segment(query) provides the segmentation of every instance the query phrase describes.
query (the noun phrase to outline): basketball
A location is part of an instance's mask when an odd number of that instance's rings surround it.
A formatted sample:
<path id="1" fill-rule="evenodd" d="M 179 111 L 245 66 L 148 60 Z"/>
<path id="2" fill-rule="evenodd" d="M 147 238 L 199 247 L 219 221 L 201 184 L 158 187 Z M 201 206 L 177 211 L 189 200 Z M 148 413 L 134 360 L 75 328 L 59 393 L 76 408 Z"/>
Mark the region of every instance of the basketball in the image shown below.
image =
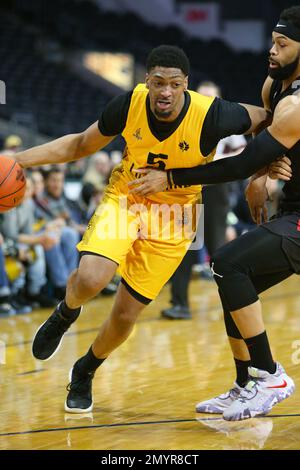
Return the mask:
<path id="1" fill-rule="evenodd" d="M 13 159 L 7 156 L 2 155 L 0 158 L 0 212 L 2 213 L 7 211 L 19 205 L 22 201 L 25 193 L 26 187 L 26 180 L 25 175 L 23 170 L 17 162 Z"/>

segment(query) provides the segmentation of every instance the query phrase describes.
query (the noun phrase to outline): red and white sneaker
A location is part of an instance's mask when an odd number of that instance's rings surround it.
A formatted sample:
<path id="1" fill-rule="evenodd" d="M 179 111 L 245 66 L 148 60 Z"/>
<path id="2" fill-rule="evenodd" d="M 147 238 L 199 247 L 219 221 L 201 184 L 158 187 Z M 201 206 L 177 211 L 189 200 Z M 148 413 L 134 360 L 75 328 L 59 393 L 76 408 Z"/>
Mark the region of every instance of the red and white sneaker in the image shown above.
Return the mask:
<path id="1" fill-rule="evenodd" d="M 273 406 L 287 398 L 295 391 L 295 385 L 293 381 L 285 372 L 282 366 L 276 362 L 276 371 L 273 375 L 266 371 L 251 367 L 248 368 L 250 379 L 246 386 L 232 404 L 223 411 L 223 419 L 231 421 L 236 421 L 251 418 L 260 415 L 265 415 L 270 412 Z"/>

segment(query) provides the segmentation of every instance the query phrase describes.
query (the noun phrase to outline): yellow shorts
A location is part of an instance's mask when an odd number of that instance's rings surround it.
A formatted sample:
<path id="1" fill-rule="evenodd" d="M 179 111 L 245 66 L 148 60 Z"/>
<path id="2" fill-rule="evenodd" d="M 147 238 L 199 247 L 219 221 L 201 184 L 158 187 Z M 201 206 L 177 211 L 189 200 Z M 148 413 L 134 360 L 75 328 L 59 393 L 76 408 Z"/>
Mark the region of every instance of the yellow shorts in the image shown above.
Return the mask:
<path id="1" fill-rule="evenodd" d="M 190 203 L 189 207 L 176 204 L 172 206 L 168 204 L 157 205 L 147 199 L 126 194 L 118 185 L 110 185 L 106 190 L 103 200 L 90 221 L 82 240 L 77 247 L 80 252 L 87 251 L 107 257 L 119 264 L 119 272 L 126 283 L 140 296 L 150 300 L 154 299 L 179 265 L 195 235 L 195 205 Z"/>

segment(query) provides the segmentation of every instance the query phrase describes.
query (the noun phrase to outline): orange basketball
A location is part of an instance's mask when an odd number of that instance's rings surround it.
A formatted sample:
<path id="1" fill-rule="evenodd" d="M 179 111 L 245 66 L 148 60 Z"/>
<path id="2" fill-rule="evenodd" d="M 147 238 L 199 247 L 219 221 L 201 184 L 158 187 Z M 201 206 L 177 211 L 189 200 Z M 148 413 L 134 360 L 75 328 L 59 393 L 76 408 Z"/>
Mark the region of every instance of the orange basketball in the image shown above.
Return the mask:
<path id="1" fill-rule="evenodd" d="M 19 205 L 22 201 L 25 193 L 26 187 L 26 180 L 25 175 L 23 170 L 17 162 L 11 158 L 7 156 L 0 155 L 0 212 L 5 212 Z"/>

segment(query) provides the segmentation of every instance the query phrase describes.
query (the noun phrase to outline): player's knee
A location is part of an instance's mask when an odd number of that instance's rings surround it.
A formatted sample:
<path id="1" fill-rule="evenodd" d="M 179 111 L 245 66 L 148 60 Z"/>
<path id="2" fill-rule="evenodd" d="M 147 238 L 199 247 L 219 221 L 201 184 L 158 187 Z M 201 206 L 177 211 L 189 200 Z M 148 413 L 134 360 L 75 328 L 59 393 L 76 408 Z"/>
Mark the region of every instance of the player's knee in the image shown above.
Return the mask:
<path id="1" fill-rule="evenodd" d="M 136 321 L 139 314 L 139 313 L 140 312 L 135 309 L 128 307 L 123 307 L 125 308 L 121 308 L 118 313 L 118 321 L 120 321 L 123 325 L 126 324 L 134 324 Z"/>
<path id="2" fill-rule="evenodd" d="M 214 275 L 214 278 L 218 286 L 224 310 L 227 310 L 231 312 L 242 308 L 255 302 L 258 300 L 257 291 L 252 281 L 250 273 L 246 267 L 241 264 L 235 263 L 231 263 L 225 258 L 217 256 L 214 256 L 211 261 L 211 268 Z M 234 322 L 226 323 L 227 332 L 229 336 L 235 337 L 239 337 L 238 331 L 235 327 Z M 226 319 L 231 321 L 231 316 Z"/>
<path id="3" fill-rule="evenodd" d="M 120 325 L 125 326 L 123 325 L 129 326 L 135 323 L 137 318 L 137 316 L 132 314 L 132 313 L 125 311 L 121 311 L 118 316 L 118 320 L 120 323 Z"/>
<path id="4" fill-rule="evenodd" d="M 99 293 L 106 285 L 107 281 L 101 274 L 97 273 L 90 273 L 87 276 L 86 273 L 81 273 L 79 269 L 77 276 L 77 290 L 80 290 L 85 296 L 89 297 L 93 297 Z"/>
<path id="5" fill-rule="evenodd" d="M 230 263 L 220 255 L 219 256 L 217 252 L 211 259 L 210 265 L 213 276 L 218 285 L 223 283 L 224 279 L 228 279 L 234 270 L 234 266 Z"/>
<path id="6" fill-rule="evenodd" d="M 218 252 L 212 257 L 211 262 L 211 270 L 215 280 L 219 288 L 225 295 L 228 299 L 229 292 L 239 292 L 241 288 L 250 283 L 249 276 L 247 270 L 243 266 L 236 263 L 230 262 L 227 258 L 222 256 L 222 249 L 219 254 Z"/>

